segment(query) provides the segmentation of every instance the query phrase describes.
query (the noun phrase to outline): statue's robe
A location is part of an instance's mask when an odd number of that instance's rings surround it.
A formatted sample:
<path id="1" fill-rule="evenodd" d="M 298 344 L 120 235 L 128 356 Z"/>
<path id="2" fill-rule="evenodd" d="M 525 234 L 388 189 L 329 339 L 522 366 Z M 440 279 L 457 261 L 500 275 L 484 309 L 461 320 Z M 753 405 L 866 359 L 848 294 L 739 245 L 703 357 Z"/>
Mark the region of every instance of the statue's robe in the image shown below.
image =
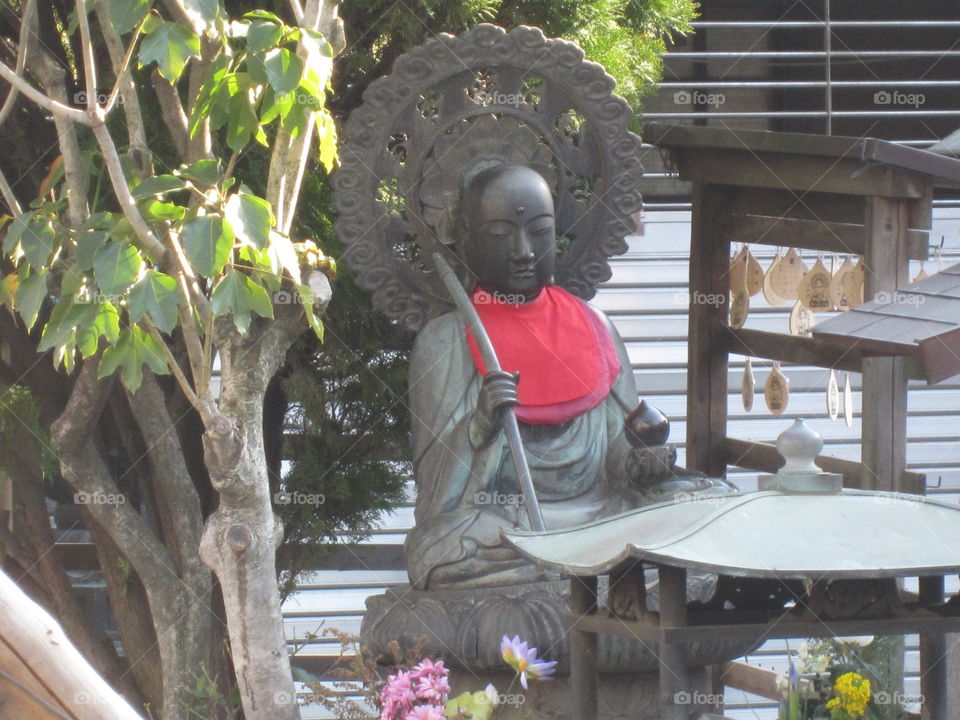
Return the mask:
<path id="1" fill-rule="evenodd" d="M 405 540 L 410 580 L 419 589 L 453 582 L 460 586 L 505 583 L 546 577 L 503 545 L 499 535 L 501 527 L 530 529 L 511 454 L 502 431 L 488 446 L 475 450 L 470 441 L 470 419 L 478 400 L 482 377 L 471 354 L 464 323 L 458 314 L 452 313 L 434 319 L 419 333 L 410 362 L 410 390 L 415 474 L 417 481 L 416 525 Z M 595 333 L 606 333 L 602 338 L 619 364 L 611 373 L 612 384 L 594 406 L 565 422 L 545 424 L 520 423 L 520 431 L 547 530 L 568 527 L 637 506 L 640 497 L 627 487 L 625 468 L 630 447 L 623 434 L 624 406 L 633 408 L 637 399 L 631 364 L 622 341 L 607 317 L 579 299 Z"/>

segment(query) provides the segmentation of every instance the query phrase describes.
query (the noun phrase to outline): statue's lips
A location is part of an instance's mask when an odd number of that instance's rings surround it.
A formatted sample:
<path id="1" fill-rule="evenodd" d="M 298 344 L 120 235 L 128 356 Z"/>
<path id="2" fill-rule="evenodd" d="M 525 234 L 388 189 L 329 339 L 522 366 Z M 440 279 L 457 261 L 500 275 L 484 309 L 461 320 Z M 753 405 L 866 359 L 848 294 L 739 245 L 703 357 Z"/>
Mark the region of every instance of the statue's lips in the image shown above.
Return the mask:
<path id="1" fill-rule="evenodd" d="M 532 268 L 525 268 L 512 271 L 511 276 L 517 279 L 529 279 L 535 277 L 535 270 Z"/>

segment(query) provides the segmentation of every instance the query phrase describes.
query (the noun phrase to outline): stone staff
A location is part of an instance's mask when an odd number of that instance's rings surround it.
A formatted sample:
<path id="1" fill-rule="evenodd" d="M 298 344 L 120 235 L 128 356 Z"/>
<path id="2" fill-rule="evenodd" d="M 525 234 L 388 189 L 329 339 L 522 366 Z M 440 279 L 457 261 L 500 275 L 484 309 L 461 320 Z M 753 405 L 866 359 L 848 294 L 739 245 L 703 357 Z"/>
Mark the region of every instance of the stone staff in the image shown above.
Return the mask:
<path id="1" fill-rule="evenodd" d="M 441 278 L 463 319 L 478 345 L 488 372 L 501 370 L 496 353 L 477 313 L 454 271 L 439 252 L 434 252 L 432 256 Z M 539 532 L 545 531 L 545 527 L 523 446 L 516 416 L 512 407 L 504 407 L 501 416 L 505 435 L 514 460 L 521 491 L 524 497 L 524 503 L 532 528 Z"/>

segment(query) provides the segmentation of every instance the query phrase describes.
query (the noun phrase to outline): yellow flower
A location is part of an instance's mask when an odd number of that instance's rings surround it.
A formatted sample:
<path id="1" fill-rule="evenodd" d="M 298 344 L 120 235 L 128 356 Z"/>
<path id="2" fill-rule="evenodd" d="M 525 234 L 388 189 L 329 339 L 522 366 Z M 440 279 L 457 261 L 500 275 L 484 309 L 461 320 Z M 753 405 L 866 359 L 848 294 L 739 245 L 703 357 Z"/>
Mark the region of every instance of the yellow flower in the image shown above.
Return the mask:
<path id="1" fill-rule="evenodd" d="M 858 673 L 850 672 L 842 675 L 835 681 L 834 688 L 836 696 L 827 702 L 827 706 L 831 711 L 831 717 L 837 720 L 858 719 L 863 717 L 871 698 L 871 686 L 869 680 Z"/>

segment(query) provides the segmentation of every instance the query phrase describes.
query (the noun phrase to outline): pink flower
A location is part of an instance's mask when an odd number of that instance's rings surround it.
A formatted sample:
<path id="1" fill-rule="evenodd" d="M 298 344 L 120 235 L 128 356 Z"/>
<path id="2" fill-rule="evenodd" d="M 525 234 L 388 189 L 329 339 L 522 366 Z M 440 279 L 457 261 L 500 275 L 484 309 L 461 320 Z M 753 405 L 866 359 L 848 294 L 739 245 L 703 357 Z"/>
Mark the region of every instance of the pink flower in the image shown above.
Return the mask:
<path id="1" fill-rule="evenodd" d="M 422 705 L 412 709 L 405 717 L 404 720 L 446 720 L 443 711 L 443 706 L 435 705 Z"/>
<path id="2" fill-rule="evenodd" d="M 397 720 L 410 710 L 417 699 L 411 680 L 410 673 L 405 671 L 399 671 L 396 675 L 389 676 L 387 683 L 381 691 L 382 712 L 379 720 Z"/>
<path id="3" fill-rule="evenodd" d="M 504 635 L 502 639 L 502 656 L 505 662 L 520 674 L 521 685 L 524 689 L 528 689 L 528 679 L 547 679 L 555 670 L 557 661 L 544 662 L 537 657 L 537 648 L 528 648 L 528 643 L 520 641 L 519 636 L 515 636 L 511 639 Z"/>

